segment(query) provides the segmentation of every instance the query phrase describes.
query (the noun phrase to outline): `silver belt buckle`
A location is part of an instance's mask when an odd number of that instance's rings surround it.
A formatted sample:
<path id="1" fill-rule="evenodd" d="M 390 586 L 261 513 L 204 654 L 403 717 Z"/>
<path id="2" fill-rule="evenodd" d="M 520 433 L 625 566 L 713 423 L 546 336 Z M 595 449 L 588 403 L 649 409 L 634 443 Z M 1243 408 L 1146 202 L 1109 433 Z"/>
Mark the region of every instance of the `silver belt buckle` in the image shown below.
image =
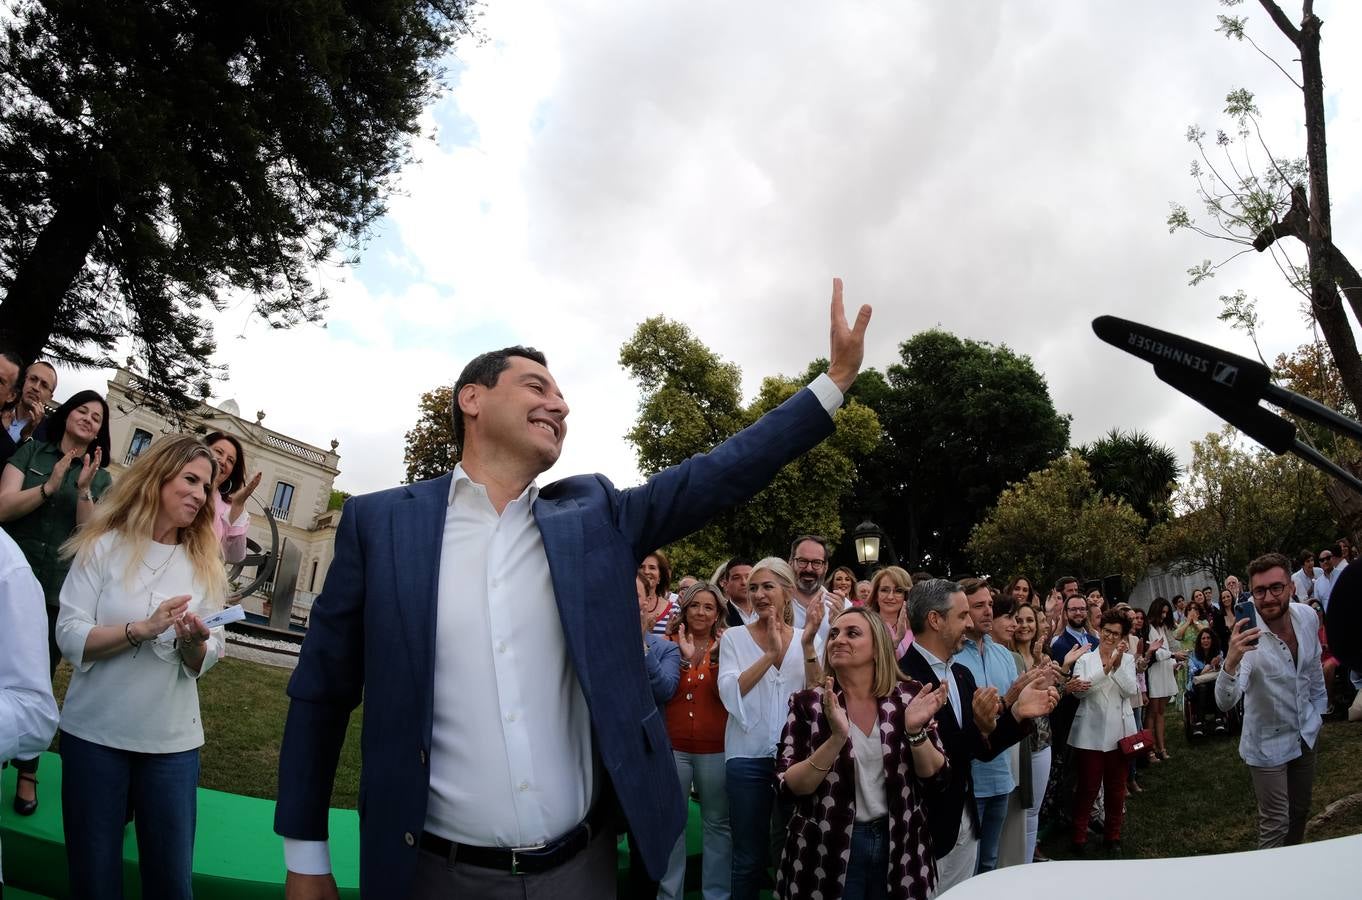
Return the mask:
<path id="1" fill-rule="evenodd" d="M 519 868 L 519 863 L 518 854 L 531 851 L 542 850 L 548 845 L 545 841 L 538 844 L 521 847 L 511 848 L 511 869 L 510 871 L 512 875 L 523 875 Z"/>

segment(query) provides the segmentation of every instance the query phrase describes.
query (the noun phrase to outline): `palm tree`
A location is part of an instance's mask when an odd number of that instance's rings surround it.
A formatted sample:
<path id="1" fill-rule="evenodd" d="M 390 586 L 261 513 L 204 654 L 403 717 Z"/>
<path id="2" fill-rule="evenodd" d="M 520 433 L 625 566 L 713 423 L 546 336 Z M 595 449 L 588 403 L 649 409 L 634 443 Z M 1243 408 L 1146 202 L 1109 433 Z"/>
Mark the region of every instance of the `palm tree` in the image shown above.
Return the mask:
<path id="1" fill-rule="evenodd" d="M 1182 471 L 1172 450 L 1150 438 L 1145 432 L 1134 430 L 1127 432 L 1113 428 L 1108 434 L 1091 444 L 1079 447 L 1078 451 L 1088 464 L 1093 478 L 1101 494 L 1125 500 L 1144 519 L 1148 527 L 1168 519 L 1169 501 Z"/>

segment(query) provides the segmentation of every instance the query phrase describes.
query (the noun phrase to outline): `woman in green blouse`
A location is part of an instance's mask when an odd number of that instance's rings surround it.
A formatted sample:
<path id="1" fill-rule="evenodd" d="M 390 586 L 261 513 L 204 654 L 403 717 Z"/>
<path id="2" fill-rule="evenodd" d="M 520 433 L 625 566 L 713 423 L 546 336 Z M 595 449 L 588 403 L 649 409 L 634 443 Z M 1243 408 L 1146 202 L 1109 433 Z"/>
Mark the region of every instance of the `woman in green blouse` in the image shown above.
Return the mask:
<path id="1" fill-rule="evenodd" d="M 43 589 L 47 604 L 50 671 L 54 672 L 61 655 L 55 644 L 55 625 L 60 591 L 69 567 L 69 560 L 61 556 L 60 547 L 91 514 L 95 503 L 113 481 L 107 471 L 110 447 L 107 403 L 97 392 L 88 390 L 72 395 L 45 423 L 45 439 L 29 439 L 16 450 L 0 473 L 0 527 L 4 528 L 20 548 Z M 21 815 L 30 815 L 37 809 L 36 774 L 38 759 L 14 761 L 18 775 L 13 809 Z"/>

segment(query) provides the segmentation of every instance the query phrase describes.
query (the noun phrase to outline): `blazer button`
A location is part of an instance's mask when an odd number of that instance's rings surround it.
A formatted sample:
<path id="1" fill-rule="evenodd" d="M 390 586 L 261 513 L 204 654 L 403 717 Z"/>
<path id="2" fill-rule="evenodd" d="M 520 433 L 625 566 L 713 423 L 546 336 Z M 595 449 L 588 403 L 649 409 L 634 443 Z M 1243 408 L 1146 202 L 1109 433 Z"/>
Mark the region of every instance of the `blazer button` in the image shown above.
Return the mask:
<path id="1" fill-rule="evenodd" d="M 427 759 L 426 751 L 422 748 L 419 753 L 420 764 L 423 766 L 426 765 Z"/>
<path id="2" fill-rule="evenodd" d="M 406 843 L 409 847 L 414 846 L 416 842 L 413 833 L 407 831 L 404 835 L 404 839 Z"/>

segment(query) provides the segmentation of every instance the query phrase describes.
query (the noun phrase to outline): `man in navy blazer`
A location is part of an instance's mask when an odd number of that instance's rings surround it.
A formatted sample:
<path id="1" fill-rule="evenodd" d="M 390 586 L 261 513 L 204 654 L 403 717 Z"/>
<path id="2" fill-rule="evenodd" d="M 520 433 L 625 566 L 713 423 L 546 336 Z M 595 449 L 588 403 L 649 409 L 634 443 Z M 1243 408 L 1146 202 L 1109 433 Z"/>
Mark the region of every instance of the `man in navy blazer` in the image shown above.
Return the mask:
<path id="1" fill-rule="evenodd" d="M 832 414 L 860 367 L 871 308 L 861 307 L 854 328 L 846 324 L 839 279 L 834 279 L 829 373 L 720 446 L 652 477 L 638 489 L 618 490 L 602 475 L 575 476 L 538 488 L 533 480 L 559 458 L 568 408 L 540 354 L 520 348 L 475 359 L 455 389 L 455 430 L 463 455 L 454 475 L 348 500 L 338 529 L 335 555 L 288 690 L 291 701 L 281 752 L 275 830 L 285 838 L 288 898 L 336 897 L 325 848 L 330 793 L 350 712 L 364 701 L 359 809 L 361 893 L 367 897 L 614 895 L 614 828 L 626 824 L 653 878 L 660 877 L 686 816 L 665 725 L 648 686 L 631 583 L 643 556 L 702 527 L 715 513 L 754 496 L 784 466 L 833 432 Z M 519 690 L 499 669 L 470 674 L 460 668 L 483 658 L 499 667 L 517 655 L 519 640 L 542 642 L 530 648 L 542 663 L 542 691 L 562 701 L 527 723 L 501 694 Z M 502 802 L 460 807 L 460 794 L 502 790 L 483 773 L 504 777 L 517 760 L 529 770 L 572 773 L 578 783 L 513 781 Z M 485 832 L 484 818 L 506 820 L 512 834 L 524 819 L 579 824 L 519 846 L 501 838 L 469 842 L 462 835 Z M 451 571 L 452 559 L 473 570 L 488 553 L 501 553 L 502 526 L 522 552 L 515 565 L 475 572 Z M 499 752 L 472 758 L 467 772 L 450 767 L 455 751 L 490 740 Z M 504 596 L 497 585 L 542 570 L 542 590 Z M 531 727 L 567 736 L 560 746 L 512 740 Z M 481 623 L 481 640 L 441 632 L 453 620 Z M 502 618 L 519 616 L 509 640 L 493 640 Z M 548 614 L 524 619 L 521 608 L 544 602 L 549 594 Z M 486 544 L 452 540 L 486 526 Z M 464 709 L 494 711 L 469 721 Z M 463 676 L 453 685 L 442 680 L 451 671 Z M 488 374 L 488 357 L 501 367 Z"/>
<path id="2" fill-rule="evenodd" d="M 972 760 L 990 761 L 1026 736 L 1032 730 L 1026 719 L 1049 712 L 1056 698 L 1040 670 L 1032 670 L 1016 680 L 1009 694 L 1015 695 L 1014 703 L 1006 703 L 995 688 L 979 689 L 969 669 L 950 660 L 962 647 L 969 616 L 967 599 L 959 584 L 945 579 L 932 579 L 913 585 L 907 601 L 909 623 L 915 640 L 899 662 L 902 673 L 932 689 L 939 687 L 948 668 L 954 684 L 948 704 L 936 715 L 938 732 L 951 767 L 943 787 L 927 795 L 928 823 L 938 867 L 937 892 L 942 893 L 974 874 L 977 857 L 978 816 L 973 791 Z M 981 730 L 979 719 L 987 723 Z"/>

